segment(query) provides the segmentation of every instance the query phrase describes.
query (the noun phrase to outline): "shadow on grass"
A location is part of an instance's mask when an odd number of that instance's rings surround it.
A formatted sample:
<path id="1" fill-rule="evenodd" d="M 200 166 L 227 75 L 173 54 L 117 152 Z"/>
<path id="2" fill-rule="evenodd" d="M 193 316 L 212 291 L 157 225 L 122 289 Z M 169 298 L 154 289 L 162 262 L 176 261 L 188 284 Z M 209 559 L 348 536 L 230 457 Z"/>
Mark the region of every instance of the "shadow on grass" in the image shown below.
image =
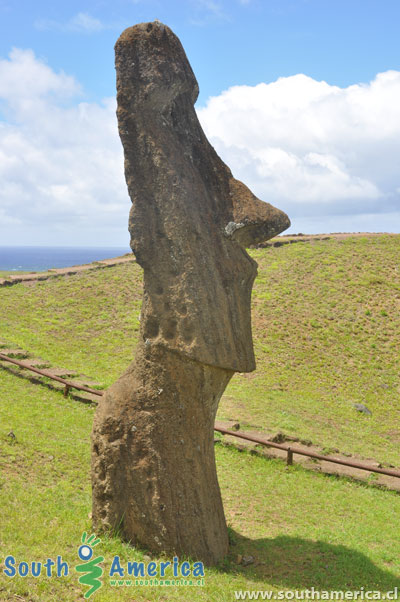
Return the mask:
<path id="1" fill-rule="evenodd" d="M 313 541 L 295 537 L 281 536 L 271 539 L 251 540 L 230 529 L 231 546 L 227 562 L 220 570 L 224 572 L 244 575 L 251 579 L 268 583 L 280 589 L 306 590 L 313 587 L 317 590 L 368 590 L 386 592 L 400 587 L 400 577 L 378 567 L 364 554 L 341 545 L 334 545 L 319 541 Z M 245 567 L 237 563 L 238 555 L 255 557 L 255 563 Z"/>
<path id="2" fill-rule="evenodd" d="M 26 370 L 20 370 L 16 365 L 7 365 L 1 364 L 0 368 L 9 373 L 25 381 L 29 381 L 30 383 L 43 386 L 51 391 L 60 393 L 62 396 L 66 386 L 62 384 L 53 384 L 57 382 L 38 375 L 34 376 L 33 373 L 29 372 Z M 68 395 L 70 399 L 92 406 L 97 405 L 97 401 L 84 397 L 84 392 L 81 392 L 77 389 L 70 388 Z M 26 361 L 29 363 L 29 357 Z M 72 382 L 75 379 L 71 379 Z"/>

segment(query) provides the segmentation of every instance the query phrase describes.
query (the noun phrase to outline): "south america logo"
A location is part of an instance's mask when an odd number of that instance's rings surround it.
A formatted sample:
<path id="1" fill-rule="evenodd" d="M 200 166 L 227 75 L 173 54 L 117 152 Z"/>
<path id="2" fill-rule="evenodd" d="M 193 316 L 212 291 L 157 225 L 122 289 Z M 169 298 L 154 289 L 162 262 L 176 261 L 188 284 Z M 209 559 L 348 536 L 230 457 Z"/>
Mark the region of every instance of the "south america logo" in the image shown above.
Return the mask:
<path id="1" fill-rule="evenodd" d="M 78 550 L 78 555 L 81 560 L 85 562 L 75 567 L 75 570 L 83 574 L 79 578 L 79 583 L 90 586 L 90 589 L 85 592 L 84 597 L 88 598 L 99 589 L 102 585 L 100 578 L 103 573 L 103 568 L 98 565 L 104 561 L 104 557 L 100 556 L 92 559 L 93 553 L 93 549 L 101 540 L 93 534 L 88 537 L 86 531 L 82 535 L 82 543 Z"/>

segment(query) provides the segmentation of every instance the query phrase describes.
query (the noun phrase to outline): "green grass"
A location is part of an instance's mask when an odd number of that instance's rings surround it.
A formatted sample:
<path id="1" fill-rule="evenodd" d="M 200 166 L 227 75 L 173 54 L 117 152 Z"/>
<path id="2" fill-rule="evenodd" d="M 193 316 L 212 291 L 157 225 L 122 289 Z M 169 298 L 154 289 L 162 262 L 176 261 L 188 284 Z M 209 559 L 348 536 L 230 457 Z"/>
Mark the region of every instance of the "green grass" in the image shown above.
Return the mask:
<path id="1" fill-rule="evenodd" d="M 350 481 L 308 472 L 298 467 L 287 468 L 283 463 L 255 456 L 216 444 L 216 453 L 219 479 L 232 543 L 230 555 L 218 568 L 206 569 L 205 586 L 199 589 L 175 588 L 137 587 L 114 590 L 104 578 L 104 585 L 92 599 L 99 600 L 200 600 L 231 601 L 235 590 L 275 590 L 312 588 L 354 590 L 362 588 L 386 591 L 400 585 L 400 542 L 397 536 L 400 528 L 400 497 L 395 493 Z M 61 394 L 36 386 L 2 370 L 0 376 L 2 399 L 1 410 L 0 461 L 2 473 L 0 484 L 1 524 L 0 560 L 11 553 L 18 561 L 43 561 L 61 554 L 73 569 L 78 561 L 77 552 L 82 531 L 91 531 L 90 460 L 90 437 L 93 409 L 64 398 Z M 11 600 L 14 594 L 33 601 L 74 601 L 83 599 L 84 587 L 77 582 L 78 573 L 73 570 L 67 578 L 8 578 L 0 571 L 0 600 Z M 131 547 L 114 537 L 105 538 L 95 551 L 105 557 L 104 568 L 109 570 L 112 558 L 118 554 L 123 562 L 144 559 L 145 552 Z M 246 567 L 237 564 L 237 555 L 253 555 L 257 564 Z M 16 441 L 7 436 L 12 428 Z"/>
<path id="2" fill-rule="evenodd" d="M 399 465 L 399 367 L 398 337 L 400 322 L 399 237 L 381 236 L 296 244 L 250 252 L 260 264 L 253 296 L 253 322 L 257 369 L 255 373 L 235 376 L 220 403 L 219 418 L 233 418 L 262 430 L 279 430 L 321 445 Z M 377 589 L 383 592 L 400 586 L 400 495 L 343 478 L 328 477 L 216 444 L 216 455 L 220 484 L 232 542 L 230 555 L 219 567 L 206 570 L 206 586 L 198 589 L 127 588 L 115 590 L 107 584 L 93 596 L 94 600 L 160 601 L 165 600 L 234 600 L 234 590 L 327 589 Z M 90 432 L 94 410 L 0 369 L 0 560 L 12 553 L 18 560 L 41 560 L 61 554 L 74 568 L 82 531 L 90 531 Z M 138 336 L 141 295 L 141 270 L 133 263 L 27 285 L 0 288 L 0 337 L 11 346 L 18 345 L 58 366 L 76 369 L 107 385 L 114 381 L 132 359 Z M 84 590 L 73 573 L 65 579 L 6 578 L 0 569 L 0 600 L 67 601 L 82 600 Z M 105 538 L 96 551 L 104 556 L 107 568 L 116 553 L 124 560 L 142 560 L 145 552 L 128 546 L 115 537 Z M 245 567 L 236 564 L 237 555 L 253 555 L 258 563 Z M 372 417 L 355 412 L 352 403 L 364 403 L 371 409 Z M 7 435 L 12 429 L 17 440 Z"/>

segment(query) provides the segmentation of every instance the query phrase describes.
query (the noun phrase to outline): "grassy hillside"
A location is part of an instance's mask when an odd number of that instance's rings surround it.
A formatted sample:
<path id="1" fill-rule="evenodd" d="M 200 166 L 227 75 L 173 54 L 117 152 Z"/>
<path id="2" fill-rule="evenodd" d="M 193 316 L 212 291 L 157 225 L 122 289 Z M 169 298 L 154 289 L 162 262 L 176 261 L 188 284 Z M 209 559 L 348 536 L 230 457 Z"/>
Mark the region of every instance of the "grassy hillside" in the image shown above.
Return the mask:
<path id="1" fill-rule="evenodd" d="M 243 424 L 293 434 L 322 445 L 399 464 L 399 355 L 398 351 L 400 283 L 399 254 L 400 237 L 382 237 L 301 243 L 251 252 L 260 264 L 253 297 L 253 327 L 258 371 L 249 375 L 236 375 L 222 401 L 218 417 L 239 419 Z M 102 601 L 233 600 L 235 590 L 328 589 L 376 589 L 383 592 L 400 586 L 400 497 L 396 493 L 344 479 L 333 478 L 216 445 L 217 467 L 232 543 L 230 555 L 219 568 L 206 570 L 206 586 L 189 592 L 184 588 L 112 588 L 106 581 L 92 599 Z M 41 560 L 61 554 L 74 568 L 81 531 L 90 531 L 90 431 L 94 410 L 0 369 L 0 505 L 0 562 L 11 552 L 18 560 Z M 141 292 L 141 271 L 134 263 L 42 282 L 0 288 L 1 339 L 51 361 L 53 365 L 74 368 L 107 385 L 117 378 L 132 358 L 138 335 Z M 78 584 L 76 572 L 63 579 L 6 578 L 0 570 L 0 600 L 71 601 L 82 600 L 85 588 Z M 104 556 L 106 569 L 115 553 L 125 560 L 142 560 L 145 553 L 120 542 L 116 537 L 103 539 L 99 553 Z M 256 563 L 246 567 L 236 563 L 240 555 L 254 555 Z M 356 413 L 352 403 L 366 403 L 373 416 Z"/>
<path id="2" fill-rule="evenodd" d="M 238 376 L 232 386 L 222 412 L 236 415 L 240 407 L 242 420 L 295 434 L 329 448 L 336 447 L 343 451 L 373 457 L 398 464 L 398 446 L 400 439 L 400 353 L 399 349 L 400 315 L 400 237 L 383 236 L 304 243 L 253 252 L 260 266 L 253 297 L 253 325 L 258 370 L 250 376 Z M 357 413 L 353 403 L 366 404 L 373 416 Z"/>
<path id="3" fill-rule="evenodd" d="M 313 442 L 322 446 L 398 464 L 398 446 L 400 439 L 400 372 L 399 343 L 400 321 L 400 236 L 378 236 L 300 243 L 250 251 L 259 264 L 259 273 L 253 292 L 253 328 L 257 367 L 254 373 L 235 376 L 224 396 L 219 411 L 219 419 L 231 418 L 269 432 L 278 430 Z M 1 336 L 11 344 L 17 344 L 59 366 L 74 368 L 107 385 L 114 381 L 133 358 L 138 335 L 141 297 L 141 270 L 135 263 L 27 285 L 22 284 L 0 290 L 1 318 Z M 354 410 L 353 403 L 362 403 L 370 409 L 372 417 Z"/>

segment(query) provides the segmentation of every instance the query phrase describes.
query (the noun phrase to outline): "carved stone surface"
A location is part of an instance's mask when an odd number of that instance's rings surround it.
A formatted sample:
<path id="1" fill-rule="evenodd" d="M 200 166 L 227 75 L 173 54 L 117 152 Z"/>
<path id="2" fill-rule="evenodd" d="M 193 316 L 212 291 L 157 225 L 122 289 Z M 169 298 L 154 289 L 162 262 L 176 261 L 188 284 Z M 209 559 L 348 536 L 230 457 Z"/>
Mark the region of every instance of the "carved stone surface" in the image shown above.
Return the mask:
<path id="1" fill-rule="evenodd" d="M 93 431 L 93 518 L 97 527 L 119 527 L 123 536 L 154 551 L 185 553 L 199 558 L 210 564 L 217 562 L 227 552 L 228 542 L 225 522 L 215 468 L 213 444 L 213 424 L 219 400 L 234 371 L 248 372 L 255 368 L 251 331 L 250 300 L 257 264 L 243 248 L 271 238 L 291 225 L 286 214 L 255 197 L 245 185 L 236 180 L 205 137 L 194 110 L 198 85 L 180 42 L 168 27 L 157 21 L 137 25 L 124 31 L 116 44 L 117 94 L 119 131 L 125 154 L 125 174 L 132 205 L 129 221 L 132 249 L 144 271 L 144 292 L 141 316 L 141 339 L 134 362 L 103 398 L 96 413 Z"/>

